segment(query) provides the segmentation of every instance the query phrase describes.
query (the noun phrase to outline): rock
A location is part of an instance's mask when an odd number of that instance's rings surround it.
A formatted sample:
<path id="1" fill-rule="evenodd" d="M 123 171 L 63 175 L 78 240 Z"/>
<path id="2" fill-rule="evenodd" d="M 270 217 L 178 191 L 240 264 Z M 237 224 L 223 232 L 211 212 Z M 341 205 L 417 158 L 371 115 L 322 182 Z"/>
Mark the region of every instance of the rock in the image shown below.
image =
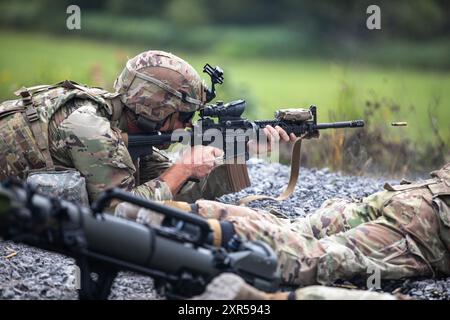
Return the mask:
<path id="1" fill-rule="evenodd" d="M 2 299 L 13 299 L 15 296 L 15 294 L 14 290 L 8 288 L 4 290 L 3 290 L 1 295 Z"/>
<path id="2" fill-rule="evenodd" d="M 428 285 L 426 286 L 425 286 L 424 290 L 427 291 L 431 291 L 436 287 L 433 285 Z"/>

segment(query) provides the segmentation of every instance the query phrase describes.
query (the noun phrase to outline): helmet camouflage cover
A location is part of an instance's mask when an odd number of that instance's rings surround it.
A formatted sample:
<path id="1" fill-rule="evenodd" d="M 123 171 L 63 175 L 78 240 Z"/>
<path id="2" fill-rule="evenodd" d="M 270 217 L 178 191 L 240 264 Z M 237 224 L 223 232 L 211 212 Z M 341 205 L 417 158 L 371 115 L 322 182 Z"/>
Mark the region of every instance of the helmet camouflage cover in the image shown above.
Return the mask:
<path id="1" fill-rule="evenodd" d="M 154 50 L 141 53 L 127 62 L 126 66 L 114 83 L 114 87 L 117 92 L 121 94 L 122 102 L 137 115 L 140 115 L 151 121 L 160 122 L 174 112 L 192 112 L 198 110 L 203 104 L 205 100 L 204 84 L 200 76 L 192 66 L 180 58 L 170 53 Z"/>

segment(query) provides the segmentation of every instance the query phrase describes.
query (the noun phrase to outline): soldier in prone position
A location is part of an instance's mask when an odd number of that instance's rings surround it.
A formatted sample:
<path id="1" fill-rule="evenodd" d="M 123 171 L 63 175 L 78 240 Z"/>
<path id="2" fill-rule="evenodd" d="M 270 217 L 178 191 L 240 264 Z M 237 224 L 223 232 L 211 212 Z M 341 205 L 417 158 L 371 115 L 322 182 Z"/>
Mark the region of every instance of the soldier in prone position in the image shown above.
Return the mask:
<path id="1" fill-rule="evenodd" d="M 306 217 L 291 220 L 277 217 L 266 211 L 205 200 L 199 200 L 192 204 L 169 201 L 164 203 L 184 210 L 196 213 L 207 219 L 215 234 L 215 245 L 227 247 L 235 234 L 247 240 L 261 240 L 269 244 L 277 253 L 279 270 L 284 284 L 292 286 L 329 285 L 338 280 L 350 280 L 356 277 L 368 278 L 371 272 L 378 271 L 381 279 L 399 279 L 404 277 L 450 275 L 450 163 L 431 173 L 431 179 L 415 183 L 406 183 L 395 185 L 385 184 L 385 190 L 371 195 L 358 202 L 353 202 L 342 199 L 329 199 L 314 213 Z M 226 298 L 251 298 L 255 299 L 272 298 L 288 299 L 289 293 L 269 295 L 256 290 L 228 275 L 223 275 L 211 284 L 204 297 L 213 297 L 221 292 L 228 294 Z M 116 208 L 124 216 L 137 217 L 140 223 L 158 223 L 157 215 L 147 210 L 134 208 L 124 203 Z M 297 290 L 291 297 L 303 298 L 333 294 L 326 289 L 313 287 Z M 222 291 L 216 288 L 224 284 L 237 283 L 227 291 Z M 358 294 L 335 291 L 354 300 Z"/>
<path id="2" fill-rule="evenodd" d="M 187 62 L 172 54 L 160 51 L 147 51 L 129 60 L 114 84 L 115 94 L 100 89 L 83 86 L 71 81 L 65 81 L 52 86 L 47 85 L 21 89 L 17 92 L 21 99 L 2 102 L 0 106 L 0 181 L 10 175 L 25 179 L 34 170 L 45 170 L 49 172 L 58 167 L 77 169 L 85 181 L 90 202 L 94 201 L 100 192 L 109 188 L 118 187 L 149 199 L 159 200 L 181 199 L 190 202 L 200 198 L 210 199 L 232 191 L 223 166 L 217 166 L 215 161 L 223 151 L 210 147 L 197 146 L 184 153 L 177 163 L 173 163 L 155 147 L 150 155 L 141 157 L 138 165 L 133 162 L 127 149 L 127 133 L 164 132 L 189 127 L 195 112 L 207 102 L 207 89 L 197 72 Z M 296 136 L 288 137 L 282 128 L 265 128 L 270 135 L 288 141 Z M 201 179 L 198 183 L 190 182 L 190 178 Z"/>

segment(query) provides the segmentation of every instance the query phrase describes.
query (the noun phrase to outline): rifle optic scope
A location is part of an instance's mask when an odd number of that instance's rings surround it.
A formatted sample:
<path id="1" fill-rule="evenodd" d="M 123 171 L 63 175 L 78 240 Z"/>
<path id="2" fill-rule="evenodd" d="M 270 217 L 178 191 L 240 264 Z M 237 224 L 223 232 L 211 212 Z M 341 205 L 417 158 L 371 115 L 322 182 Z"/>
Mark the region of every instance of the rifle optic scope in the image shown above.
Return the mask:
<path id="1" fill-rule="evenodd" d="M 215 104 L 209 105 L 205 107 L 199 111 L 201 117 L 225 117 L 240 118 L 242 114 L 245 110 L 246 104 L 245 100 L 240 99 L 240 100 L 233 101 L 225 104 L 221 101 L 220 101 Z"/>

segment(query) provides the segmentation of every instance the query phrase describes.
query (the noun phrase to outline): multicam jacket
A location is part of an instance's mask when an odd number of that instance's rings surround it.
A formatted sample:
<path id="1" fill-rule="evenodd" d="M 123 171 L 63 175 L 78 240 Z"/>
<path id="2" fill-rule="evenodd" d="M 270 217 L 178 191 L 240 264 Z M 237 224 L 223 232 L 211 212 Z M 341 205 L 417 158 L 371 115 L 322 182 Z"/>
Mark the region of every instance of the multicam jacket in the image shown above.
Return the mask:
<path id="1" fill-rule="evenodd" d="M 0 179 L 13 175 L 23 178 L 33 169 L 42 169 L 54 165 L 77 169 L 85 178 L 90 200 L 94 200 L 101 191 L 114 186 L 151 199 L 162 200 L 171 199 L 172 195 L 167 185 L 157 178 L 136 186 L 134 175 L 136 169 L 121 135 L 121 131 L 117 127 L 123 106 L 118 98 L 118 94 L 112 94 L 100 89 L 82 86 L 70 81 L 65 81 L 53 86 L 39 86 L 20 90 L 22 99 L 7 101 L 0 104 Z M 51 155 L 50 162 L 46 157 L 46 153 Z"/>

